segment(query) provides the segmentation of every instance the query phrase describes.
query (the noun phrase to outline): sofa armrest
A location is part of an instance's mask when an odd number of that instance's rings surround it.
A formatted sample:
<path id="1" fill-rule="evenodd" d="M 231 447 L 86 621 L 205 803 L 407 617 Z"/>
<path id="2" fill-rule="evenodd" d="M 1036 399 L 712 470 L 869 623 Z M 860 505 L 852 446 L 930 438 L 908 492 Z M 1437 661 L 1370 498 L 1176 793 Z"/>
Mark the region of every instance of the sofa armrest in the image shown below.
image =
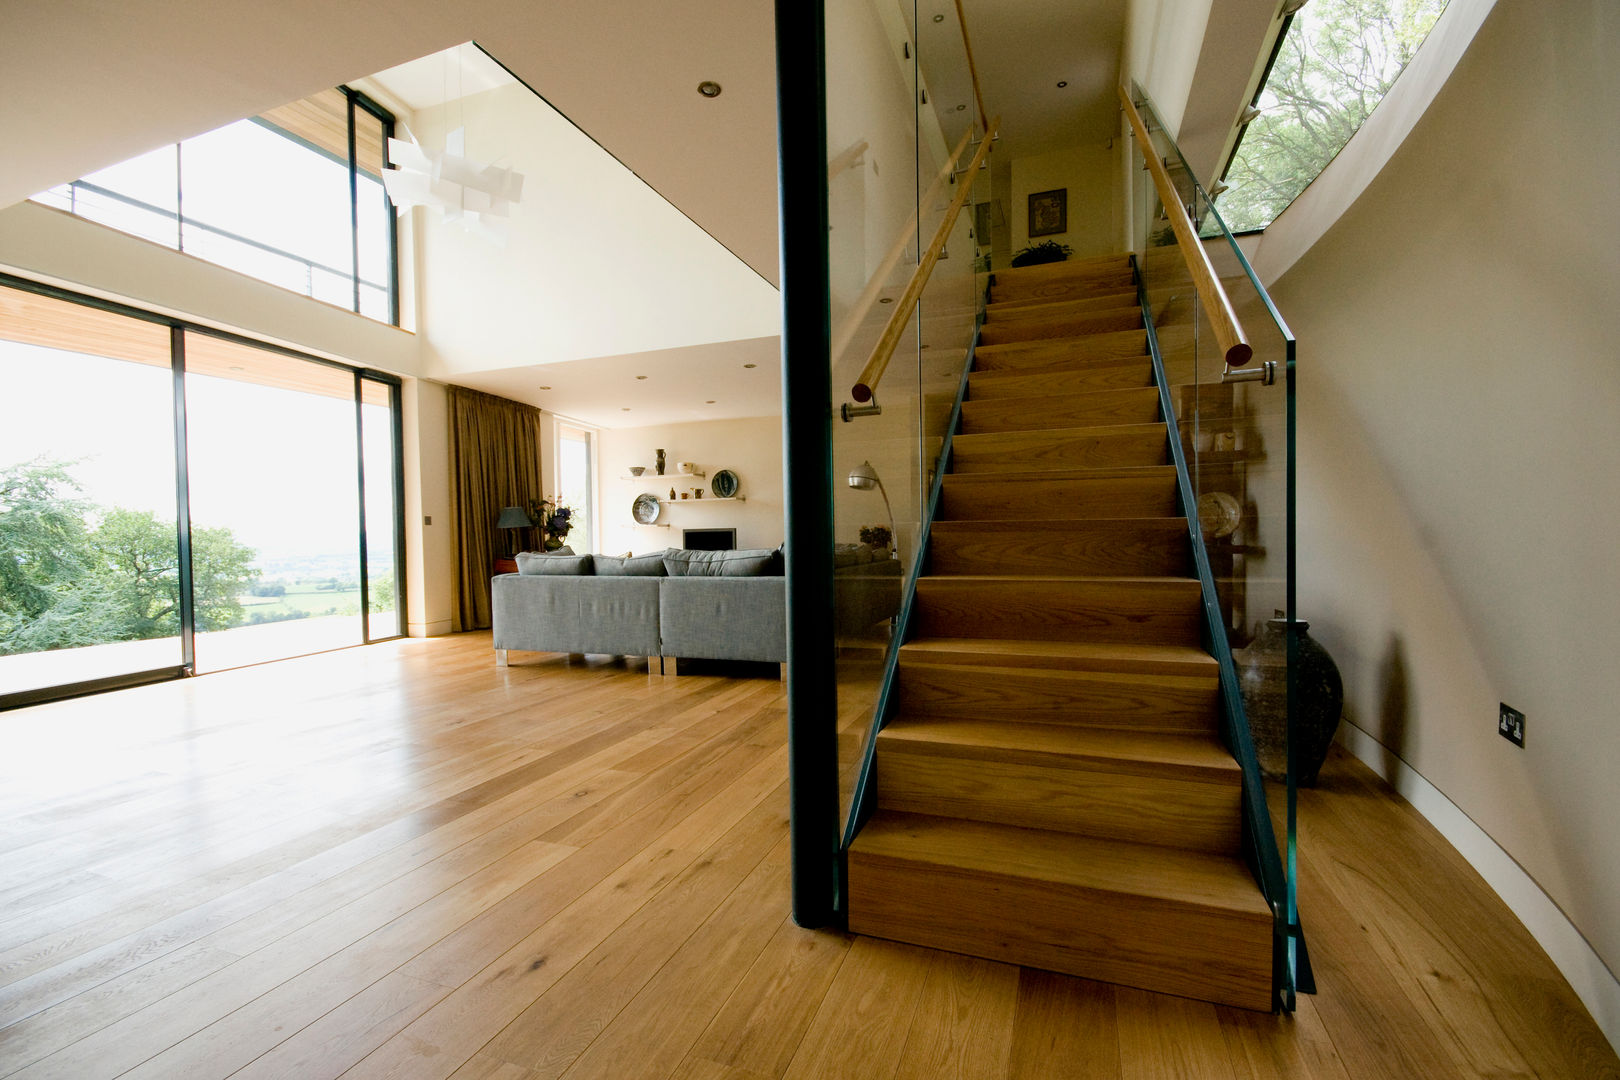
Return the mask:
<path id="1" fill-rule="evenodd" d="M 663 655 L 688 658 L 786 662 L 785 578 L 766 577 L 672 577 L 660 579 L 660 647 Z"/>

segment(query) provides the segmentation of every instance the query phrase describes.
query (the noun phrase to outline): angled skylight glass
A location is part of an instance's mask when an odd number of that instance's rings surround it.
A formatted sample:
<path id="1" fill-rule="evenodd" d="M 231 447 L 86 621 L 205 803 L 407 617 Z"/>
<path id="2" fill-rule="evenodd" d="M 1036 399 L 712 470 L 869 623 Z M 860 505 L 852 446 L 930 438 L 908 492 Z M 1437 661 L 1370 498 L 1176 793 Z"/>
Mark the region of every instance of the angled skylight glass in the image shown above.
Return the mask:
<path id="1" fill-rule="evenodd" d="M 1446 0 L 1312 0 L 1289 19 L 1266 79 L 1253 105 L 1260 111 L 1241 135 L 1223 179 L 1229 188 L 1217 198 L 1217 207 L 1232 232 L 1263 229 L 1294 201 L 1350 140 L 1407 66 L 1443 11 Z"/>

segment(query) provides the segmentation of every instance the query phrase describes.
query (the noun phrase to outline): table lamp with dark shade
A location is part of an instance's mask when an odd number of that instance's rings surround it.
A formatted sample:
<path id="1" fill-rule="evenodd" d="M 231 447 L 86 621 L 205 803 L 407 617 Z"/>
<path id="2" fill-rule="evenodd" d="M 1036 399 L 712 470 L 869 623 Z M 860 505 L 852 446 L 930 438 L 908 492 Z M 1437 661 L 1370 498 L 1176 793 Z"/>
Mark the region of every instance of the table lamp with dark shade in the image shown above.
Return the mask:
<path id="1" fill-rule="evenodd" d="M 496 523 L 498 529 L 508 530 L 533 527 L 534 523 L 522 506 L 509 506 L 502 509 Z M 509 538 L 506 554 L 511 555 L 515 554 L 515 543 Z"/>

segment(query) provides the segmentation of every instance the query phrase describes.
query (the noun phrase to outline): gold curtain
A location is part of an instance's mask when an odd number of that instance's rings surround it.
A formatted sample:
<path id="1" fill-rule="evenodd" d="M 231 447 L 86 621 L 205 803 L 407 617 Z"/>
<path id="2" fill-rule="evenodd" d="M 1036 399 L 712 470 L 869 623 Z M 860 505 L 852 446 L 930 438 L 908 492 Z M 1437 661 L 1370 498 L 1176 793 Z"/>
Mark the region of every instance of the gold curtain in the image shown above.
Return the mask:
<path id="1" fill-rule="evenodd" d="M 503 551 L 507 538 L 495 526 L 503 506 L 526 506 L 541 496 L 540 445 L 540 409 L 474 390 L 450 386 L 448 396 L 452 530 L 457 577 L 454 631 L 479 629 L 491 626 L 491 580 L 494 558 Z"/>

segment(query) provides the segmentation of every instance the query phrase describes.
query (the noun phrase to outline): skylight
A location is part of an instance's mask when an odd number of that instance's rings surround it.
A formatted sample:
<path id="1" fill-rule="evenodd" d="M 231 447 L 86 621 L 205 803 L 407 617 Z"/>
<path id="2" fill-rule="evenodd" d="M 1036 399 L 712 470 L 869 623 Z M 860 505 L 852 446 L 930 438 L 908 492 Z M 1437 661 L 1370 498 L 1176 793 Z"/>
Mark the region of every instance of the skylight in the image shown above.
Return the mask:
<path id="1" fill-rule="evenodd" d="M 1216 203 L 1229 228 L 1235 232 L 1264 229 L 1301 194 L 1347 143 L 1380 102 L 1426 38 L 1444 8 L 1447 0 L 1313 0 L 1289 18 L 1266 79 L 1253 105 L 1260 111 L 1241 134 L 1223 179 L 1228 187 Z"/>

